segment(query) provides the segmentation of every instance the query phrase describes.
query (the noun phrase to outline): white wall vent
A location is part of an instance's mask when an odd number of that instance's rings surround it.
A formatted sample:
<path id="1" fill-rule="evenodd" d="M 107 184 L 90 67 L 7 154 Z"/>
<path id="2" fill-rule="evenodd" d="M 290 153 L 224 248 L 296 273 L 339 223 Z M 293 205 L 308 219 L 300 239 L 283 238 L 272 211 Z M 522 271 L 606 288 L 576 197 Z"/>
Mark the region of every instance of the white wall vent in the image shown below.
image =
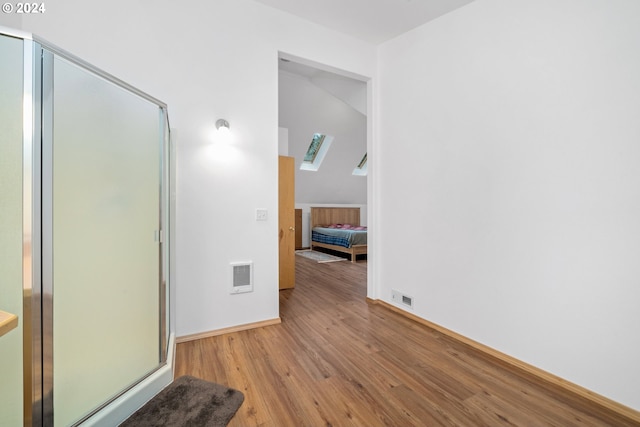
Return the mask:
<path id="1" fill-rule="evenodd" d="M 231 293 L 234 294 L 249 292 L 253 292 L 253 266 L 252 262 L 235 262 L 231 264 Z"/>
<path id="2" fill-rule="evenodd" d="M 410 308 L 413 308 L 413 298 L 398 291 L 392 289 L 392 299 L 395 303 L 406 306 Z"/>

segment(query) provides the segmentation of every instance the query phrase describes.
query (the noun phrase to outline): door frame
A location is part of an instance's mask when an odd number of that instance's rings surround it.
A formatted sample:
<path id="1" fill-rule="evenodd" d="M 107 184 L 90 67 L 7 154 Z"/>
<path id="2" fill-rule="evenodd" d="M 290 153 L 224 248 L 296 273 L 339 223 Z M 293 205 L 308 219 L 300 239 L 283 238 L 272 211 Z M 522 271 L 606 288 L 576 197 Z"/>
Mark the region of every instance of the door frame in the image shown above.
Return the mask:
<path id="1" fill-rule="evenodd" d="M 277 52 L 276 70 L 279 74 L 279 61 L 283 59 L 340 75 L 364 82 L 367 86 L 367 97 L 366 101 L 367 109 L 366 123 L 367 157 L 367 222 L 368 229 L 374 233 L 368 233 L 367 254 L 367 299 L 376 300 L 380 298 L 379 291 L 379 286 L 376 279 L 379 275 L 378 266 L 378 236 L 376 232 L 379 228 L 377 225 L 379 208 L 378 193 L 379 182 L 378 173 L 377 148 L 378 144 L 376 131 L 377 113 L 375 98 L 377 91 L 377 78 L 370 76 L 366 76 L 327 64 L 282 51 Z M 278 106 L 281 101 L 278 95 Z"/>

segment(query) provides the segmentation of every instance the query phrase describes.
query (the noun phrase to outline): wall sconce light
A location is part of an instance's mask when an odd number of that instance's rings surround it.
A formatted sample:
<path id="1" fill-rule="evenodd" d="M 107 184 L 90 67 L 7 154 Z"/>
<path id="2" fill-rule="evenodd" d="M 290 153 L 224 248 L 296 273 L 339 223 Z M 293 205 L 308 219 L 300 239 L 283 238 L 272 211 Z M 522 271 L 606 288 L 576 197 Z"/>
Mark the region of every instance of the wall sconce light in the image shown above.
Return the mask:
<path id="1" fill-rule="evenodd" d="M 226 131 L 228 132 L 230 127 L 229 122 L 224 119 L 218 119 L 215 124 L 217 130 L 220 131 Z"/>
<path id="2" fill-rule="evenodd" d="M 224 119 L 218 119 L 215 123 L 216 130 L 214 140 L 220 143 L 227 144 L 231 142 L 230 126 L 228 121 Z"/>

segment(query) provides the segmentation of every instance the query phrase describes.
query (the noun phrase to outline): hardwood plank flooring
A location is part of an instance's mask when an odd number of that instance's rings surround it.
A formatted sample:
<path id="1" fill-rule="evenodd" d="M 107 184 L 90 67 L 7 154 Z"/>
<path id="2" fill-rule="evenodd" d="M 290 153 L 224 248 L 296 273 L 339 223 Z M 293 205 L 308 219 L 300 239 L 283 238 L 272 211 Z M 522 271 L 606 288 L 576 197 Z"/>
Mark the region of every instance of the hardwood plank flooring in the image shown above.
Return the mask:
<path id="1" fill-rule="evenodd" d="M 296 288 L 280 291 L 280 308 L 281 324 L 178 344 L 176 352 L 176 376 L 188 374 L 239 389 L 245 394 L 245 400 L 229 427 L 250 426 L 543 426 L 621 426 L 633 424 L 616 416 L 510 370 L 470 348 L 440 333 L 380 306 L 366 303 L 366 263 L 335 262 L 322 264 L 296 256 Z"/>

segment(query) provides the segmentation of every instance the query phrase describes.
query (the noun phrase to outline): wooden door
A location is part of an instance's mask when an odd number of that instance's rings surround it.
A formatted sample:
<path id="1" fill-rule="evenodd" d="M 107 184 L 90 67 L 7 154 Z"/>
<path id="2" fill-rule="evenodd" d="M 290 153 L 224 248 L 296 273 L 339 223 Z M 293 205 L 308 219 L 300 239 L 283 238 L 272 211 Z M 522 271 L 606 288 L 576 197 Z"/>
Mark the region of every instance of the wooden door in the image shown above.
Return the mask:
<path id="1" fill-rule="evenodd" d="M 279 255 L 279 289 L 286 289 L 295 287 L 295 186 L 294 179 L 295 173 L 293 157 L 279 156 Z"/>
<path id="2" fill-rule="evenodd" d="M 302 209 L 295 209 L 295 250 L 302 249 Z"/>

